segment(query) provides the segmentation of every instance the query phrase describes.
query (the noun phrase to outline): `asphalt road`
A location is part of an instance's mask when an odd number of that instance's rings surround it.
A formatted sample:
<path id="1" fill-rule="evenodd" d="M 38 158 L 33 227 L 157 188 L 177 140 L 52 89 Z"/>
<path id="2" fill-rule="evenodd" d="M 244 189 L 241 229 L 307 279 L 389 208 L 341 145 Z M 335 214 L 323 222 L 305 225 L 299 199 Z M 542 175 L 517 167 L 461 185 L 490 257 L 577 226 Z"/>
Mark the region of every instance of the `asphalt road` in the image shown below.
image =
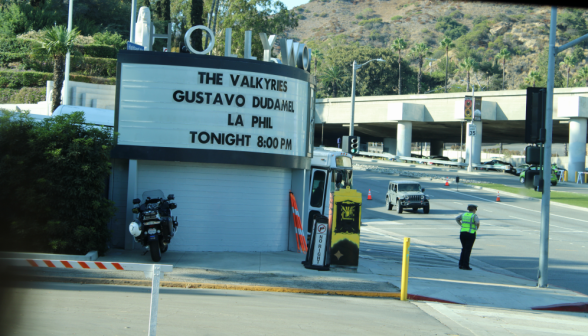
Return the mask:
<path id="1" fill-rule="evenodd" d="M 587 314 L 526 311 L 426 302 L 404 302 L 393 299 L 383 299 L 280 293 L 195 289 L 164 289 L 160 290 L 157 324 L 158 335 L 410 335 L 516 335 L 525 336 L 548 335 L 584 335 L 588 325 Z M 149 315 L 150 289 L 145 287 L 67 284 L 59 283 L 23 283 L 9 291 L 11 301 L 0 308 L 0 334 L 18 336 L 49 335 L 147 335 Z"/>
<path id="2" fill-rule="evenodd" d="M 383 168 L 387 168 L 400 169 L 412 172 L 443 176 L 448 177 L 451 181 L 455 181 L 455 177 L 459 176 L 462 179 L 475 180 L 484 183 L 490 183 L 503 184 L 511 187 L 524 188 L 520 182 L 519 177 L 513 174 L 496 171 L 487 171 L 479 170 L 469 173 L 464 169 L 458 169 L 454 167 L 431 166 L 418 164 L 408 164 L 389 161 L 375 160 L 363 158 L 354 158 L 354 164 L 366 165 Z M 577 184 L 569 182 L 567 183 L 559 183 L 555 186 L 551 186 L 551 190 L 558 191 L 588 194 L 588 184 Z"/>
<path id="3" fill-rule="evenodd" d="M 540 201 L 530 200 L 502 195 L 500 203 L 496 202 L 496 194 L 487 191 L 461 187 L 457 193 L 454 184 L 446 188 L 442 182 L 418 180 L 431 198 L 430 213 L 425 215 L 420 209 L 417 214 L 407 210 L 399 215 L 395 210 L 389 211 L 384 203 L 389 180 L 408 179 L 379 173 L 356 171 L 354 175 L 354 188 L 363 193 L 362 220 L 382 219 L 373 224 L 366 220 L 367 228 L 374 227 L 394 234 L 418 239 L 431 244 L 438 252 L 457 255 L 461 248 L 459 240 L 459 227 L 455 221 L 455 217 L 466 210 L 467 204 L 472 203 L 477 204 L 481 225 L 472 253 L 472 258 L 505 269 L 525 278 L 537 280 L 540 248 Z M 548 284 L 557 286 L 588 294 L 588 230 L 588 212 L 552 205 L 550 218 L 549 261 Z M 368 190 L 371 190 L 373 201 L 366 200 Z M 438 261 L 433 258 L 430 263 L 434 267 Z"/>

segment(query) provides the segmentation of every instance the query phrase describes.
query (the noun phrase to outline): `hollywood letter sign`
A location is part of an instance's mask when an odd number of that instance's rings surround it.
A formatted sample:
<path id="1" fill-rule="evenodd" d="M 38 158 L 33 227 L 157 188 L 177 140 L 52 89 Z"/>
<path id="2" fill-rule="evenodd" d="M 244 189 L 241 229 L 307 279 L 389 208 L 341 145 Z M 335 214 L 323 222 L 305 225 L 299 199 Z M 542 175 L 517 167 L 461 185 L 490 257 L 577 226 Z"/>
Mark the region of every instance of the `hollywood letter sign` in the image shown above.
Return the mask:
<path id="1" fill-rule="evenodd" d="M 289 39 L 280 39 L 281 60 L 271 57 L 271 52 L 277 35 L 269 35 L 269 39 L 265 33 L 260 33 L 259 35 L 263 45 L 264 52 L 263 61 L 279 63 L 299 68 L 304 70 L 310 73 L 311 55 L 311 49 L 307 47 L 304 43 L 299 43 Z M 213 32 L 207 26 L 198 25 L 190 28 L 186 33 L 184 37 L 185 44 L 190 51 L 195 54 L 204 55 L 212 51 L 215 43 L 215 38 Z M 191 45 L 191 34 L 198 29 L 203 30 L 208 33 L 211 38 L 209 43 L 204 51 L 197 51 Z M 245 31 L 245 37 L 244 58 L 249 59 L 256 60 L 257 58 L 251 55 L 252 31 Z M 232 28 L 225 28 L 225 57 L 237 57 L 237 55 L 231 53 L 232 32 Z"/>

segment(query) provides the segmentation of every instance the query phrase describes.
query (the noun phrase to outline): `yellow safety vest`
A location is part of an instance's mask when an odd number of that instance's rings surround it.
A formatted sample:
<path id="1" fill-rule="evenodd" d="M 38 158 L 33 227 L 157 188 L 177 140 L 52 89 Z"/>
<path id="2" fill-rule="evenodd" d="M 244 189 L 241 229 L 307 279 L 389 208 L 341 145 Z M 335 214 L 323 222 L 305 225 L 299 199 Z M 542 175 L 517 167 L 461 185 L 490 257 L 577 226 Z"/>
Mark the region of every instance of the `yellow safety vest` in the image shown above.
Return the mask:
<path id="1" fill-rule="evenodd" d="M 467 212 L 462 215 L 462 218 L 461 223 L 462 227 L 460 232 L 468 232 L 474 234 L 476 233 L 475 214 L 473 213 Z"/>

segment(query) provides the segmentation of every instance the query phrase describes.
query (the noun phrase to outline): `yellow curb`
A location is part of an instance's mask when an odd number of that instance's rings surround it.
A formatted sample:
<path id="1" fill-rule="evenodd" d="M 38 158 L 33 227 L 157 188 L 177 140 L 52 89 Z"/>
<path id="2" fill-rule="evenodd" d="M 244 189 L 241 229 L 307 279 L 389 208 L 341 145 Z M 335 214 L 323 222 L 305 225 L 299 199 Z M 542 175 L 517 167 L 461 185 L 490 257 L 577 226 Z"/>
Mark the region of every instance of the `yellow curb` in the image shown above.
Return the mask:
<path id="1" fill-rule="evenodd" d="M 365 297 L 400 298 L 400 292 L 378 292 L 362 291 L 340 290 L 318 289 L 291 288 L 287 287 L 257 286 L 200 283 L 165 281 L 161 281 L 159 286 L 169 288 L 211 289 L 224 290 L 234 290 L 249 291 L 272 292 L 295 293 L 322 295 L 331 295 Z M 123 285 L 134 286 L 142 286 L 151 287 L 151 280 L 125 279 L 95 278 L 73 278 L 51 277 L 46 276 L 44 277 L 27 277 L 21 280 L 55 282 L 90 284 Z"/>

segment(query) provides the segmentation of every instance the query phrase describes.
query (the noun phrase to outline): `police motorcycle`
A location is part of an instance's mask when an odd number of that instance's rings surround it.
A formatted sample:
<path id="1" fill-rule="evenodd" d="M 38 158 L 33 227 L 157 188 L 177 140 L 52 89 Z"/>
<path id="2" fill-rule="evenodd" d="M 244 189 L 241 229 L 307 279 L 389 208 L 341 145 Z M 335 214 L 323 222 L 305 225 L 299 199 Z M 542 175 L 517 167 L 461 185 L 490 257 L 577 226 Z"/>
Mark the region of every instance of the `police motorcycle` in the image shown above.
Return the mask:
<path id="1" fill-rule="evenodd" d="M 132 203 L 136 206 L 132 209 L 132 212 L 139 215 L 137 220 L 130 223 L 129 228 L 130 233 L 136 238 L 134 239 L 151 252 L 152 261 L 159 262 L 161 259 L 161 254 L 167 251 L 171 239 L 176 233 L 178 224 L 177 217 L 174 221 L 171 210 L 177 208 L 177 204 L 170 202 L 175 199 L 173 194 L 168 195 L 165 199 L 164 194 L 161 190 L 151 190 L 143 193 L 142 197 L 143 201 L 141 205 L 141 199 L 134 199 Z"/>

